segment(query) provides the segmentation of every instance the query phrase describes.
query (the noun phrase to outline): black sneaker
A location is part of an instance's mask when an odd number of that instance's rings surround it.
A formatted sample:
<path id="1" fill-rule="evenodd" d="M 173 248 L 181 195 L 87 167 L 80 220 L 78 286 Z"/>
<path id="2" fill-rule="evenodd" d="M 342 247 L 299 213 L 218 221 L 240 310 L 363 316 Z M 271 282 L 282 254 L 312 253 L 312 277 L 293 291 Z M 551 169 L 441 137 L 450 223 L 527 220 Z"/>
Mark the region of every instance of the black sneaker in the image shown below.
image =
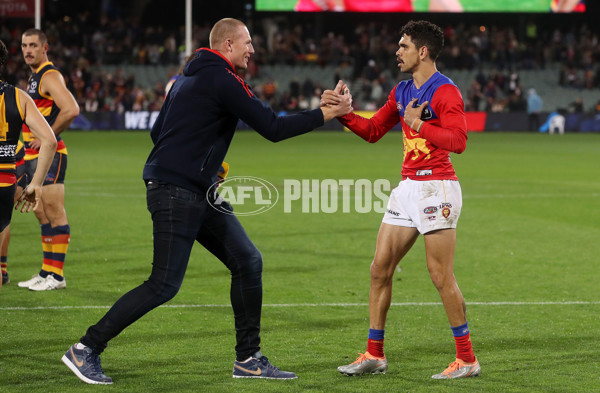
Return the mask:
<path id="1" fill-rule="evenodd" d="M 112 384 L 113 382 L 111 378 L 105 375 L 101 366 L 100 357 L 96 354 L 94 354 L 90 348 L 86 347 L 82 349 L 77 349 L 75 344 L 68 350 L 62 358 L 62 360 L 75 374 L 78 378 L 87 383 L 92 384 Z"/>
<path id="2" fill-rule="evenodd" d="M 251 359 L 245 362 L 240 362 L 236 360 L 234 363 L 233 374 L 233 378 L 253 378 L 276 379 L 295 379 L 298 377 L 292 372 L 280 371 L 279 369 L 271 364 L 267 358 L 259 351 L 253 355 Z"/>
<path id="3" fill-rule="evenodd" d="M 6 285 L 6 284 L 10 283 L 10 279 L 7 273 L 6 272 L 2 272 L 2 285 Z"/>

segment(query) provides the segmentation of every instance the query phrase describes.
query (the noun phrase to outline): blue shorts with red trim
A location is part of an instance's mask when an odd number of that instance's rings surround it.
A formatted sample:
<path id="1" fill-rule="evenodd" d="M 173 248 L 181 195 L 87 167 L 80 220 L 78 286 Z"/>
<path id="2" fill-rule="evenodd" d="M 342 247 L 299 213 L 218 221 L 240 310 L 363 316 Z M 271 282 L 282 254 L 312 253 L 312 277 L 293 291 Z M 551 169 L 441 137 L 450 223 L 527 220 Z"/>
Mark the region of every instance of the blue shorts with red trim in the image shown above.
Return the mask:
<path id="1" fill-rule="evenodd" d="M 43 184 L 43 185 L 58 184 L 64 184 L 65 177 L 67 166 L 67 155 L 62 153 L 56 152 Z M 25 162 L 27 176 L 29 177 L 29 182 L 33 177 L 37 166 L 38 158 Z"/>

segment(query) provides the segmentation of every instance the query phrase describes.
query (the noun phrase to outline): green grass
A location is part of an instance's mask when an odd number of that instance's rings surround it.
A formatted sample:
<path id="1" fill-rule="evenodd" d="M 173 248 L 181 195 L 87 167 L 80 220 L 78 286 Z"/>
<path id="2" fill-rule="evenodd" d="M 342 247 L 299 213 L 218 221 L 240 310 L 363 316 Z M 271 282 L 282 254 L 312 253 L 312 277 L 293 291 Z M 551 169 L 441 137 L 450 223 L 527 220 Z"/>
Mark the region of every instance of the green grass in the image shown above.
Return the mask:
<path id="1" fill-rule="evenodd" d="M 388 317 L 385 351 L 391 366 L 387 375 L 348 378 L 337 375 L 336 366 L 355 360 L 356 352 L 365 350 L 367 332 L 369 269 L 381 213 L 302 214 L 297 204 L 291 214 L 284 214 L 282 202 L 263 214 L 240 219 L 264 256 L 263 352 L 279 367 L 298 373 L 296 381 L 233 380 L 231 376 L 234 340 L 233 321 L 228 299 L 228 270 L 199 246 L 195 247 L 181 292 L 168 305 L 154 310 L 112 340 L 103 356 L 104 371 L 116 381 L 112 387 L 88 386 L 77 379 L 59 360 L 65 350 L 105 313 L 118 297 L 148 278 L 152 253 L 151 222 L 146 209 L 141 171 L 151 144 L 147 133 L 95 132 L 67 132 L 64 136 L 69 149 L 66 208 L 72 228 L 72 239 L 65 267 L 68 289 L 37 294 L 17 287 L 16 282 L 29 278 L 41 265 L 40 233 L 34 215 L 14 214 L 8 267 L 12 282 L 0 291 L 0 392 L 259 392 L 459 392 L 597 392 L 600 337 L 597 257 L 600 253 L 600 177 L 600 135 L 569 134 L 562 137 L 520 133 L 470 133 L 466 153 L 452 157 L 463 188 L 464 204 L 459 224 L 455 272 L 467 304 L 473 344 L 484 371 L 479 379 L 434 382 L 429 376 L 442 370 L 454 356 L 454 344 L 442 306 L 425 267 L 423 241 L 419 239 L 395 276 L 393 304 Z M 399 179 L 402 154 L 401 135 L 394 132 L 373 146 L 350 134 L 322 131 L 272 145 L 251 131 L 237 134 L 226 160 L 231 164 L 230 176 L 258 176 L 281 187 L 285 179 L 387 179 L 394 185 Z"/>

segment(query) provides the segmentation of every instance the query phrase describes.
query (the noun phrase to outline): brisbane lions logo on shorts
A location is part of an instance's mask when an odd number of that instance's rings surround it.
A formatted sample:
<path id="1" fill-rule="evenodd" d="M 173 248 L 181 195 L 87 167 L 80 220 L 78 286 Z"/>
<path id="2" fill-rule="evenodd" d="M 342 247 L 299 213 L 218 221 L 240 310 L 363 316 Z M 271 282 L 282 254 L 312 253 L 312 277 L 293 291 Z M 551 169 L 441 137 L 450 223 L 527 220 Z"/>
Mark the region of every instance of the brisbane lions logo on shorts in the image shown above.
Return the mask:
<path id="1" fill-rule="evenodd" d="M 441 213 L 444 218 L 448 218 L 450 216 L 452 204 L 450 203 L 445 203 L 447 202 L 440 204 L 441 212 Z"/>
<path id="2" fill-rule="evenodd" d="M 441 214 L 442 214 L 444 218 L 448 218 L 450 214 L 451 210 L 449 209 L 451 208 L 445 207 L 441 210 Z"/>

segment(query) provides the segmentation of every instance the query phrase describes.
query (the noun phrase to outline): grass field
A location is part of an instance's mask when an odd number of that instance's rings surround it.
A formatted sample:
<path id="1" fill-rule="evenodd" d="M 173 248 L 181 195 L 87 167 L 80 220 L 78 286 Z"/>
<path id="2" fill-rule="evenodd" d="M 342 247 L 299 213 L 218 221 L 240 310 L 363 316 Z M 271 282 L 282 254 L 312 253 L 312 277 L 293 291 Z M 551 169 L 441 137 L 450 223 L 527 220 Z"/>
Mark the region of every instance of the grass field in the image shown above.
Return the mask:
<path id="1" fill-rule="evenodd" d="M 562 137 L 521 133 L 470 133 L 466 153 L 452 157 L 463 188 L 464 206 L 458 229 L 455 273 L 467 302 L 473 345 L 482 366 L 481 378 L 453 381 L 436 381 L 429 379 L 454 359 L 454 344 L 445 314 L 425 268 L 423 240 L 418 240 L 395 277 L 393 303 L 388 319 L 385 350 L 391 368 L 386 375 L 349 378 L 338 375 L 336 366 L 353 361 L 358 351 L 365 351 L 367 330 L 369 266 L 381 217 L 380 213 L 284 214 L 281 203 L 264 214 L 240 218 L 264 256 L 263 352 L 280 368 L 298 373 L 298 381 L 233 380 L 231 374 L 234 352 L 233 318 L 228 299 L 228 271 L 201 247 L 195 247 L 181 292 L 167 305 L 154 310 L 111 341 L 102 358 L 105 372 L 116 381 L 109 387 L 85 385 L 60 362 L 61 355 L 123 294 L 148 277 L 152 253 L 151 222 L 146 209 L 141 171 L 151 143 L 147 133 L 95 132 L 67 132 L 64 136 L 70 152 L 66 204 L 73 235 L 65 267 L 68 289 L 37 294 L 17 287 L 16 282 L 29 278 L 41 265 L 40 233 L 33 215 L 14 214 L 8 268 L 12 282 L 0 291 L 0 392 L 392 392 L 598 392 L 600 309 L 598 257 L 600 253 L 600 135 L 569 134 Z M 322 131 L 273 145 L 251 131 L 236 135 L 227 159 L 231 166 L 230 176 L 257 176 L 281 187 L 285 179 L 389 179 L 394 185 L 399 179 L 402 151 L 400 133 L 392 133 L 373 146 L 352 135 Z"/>

